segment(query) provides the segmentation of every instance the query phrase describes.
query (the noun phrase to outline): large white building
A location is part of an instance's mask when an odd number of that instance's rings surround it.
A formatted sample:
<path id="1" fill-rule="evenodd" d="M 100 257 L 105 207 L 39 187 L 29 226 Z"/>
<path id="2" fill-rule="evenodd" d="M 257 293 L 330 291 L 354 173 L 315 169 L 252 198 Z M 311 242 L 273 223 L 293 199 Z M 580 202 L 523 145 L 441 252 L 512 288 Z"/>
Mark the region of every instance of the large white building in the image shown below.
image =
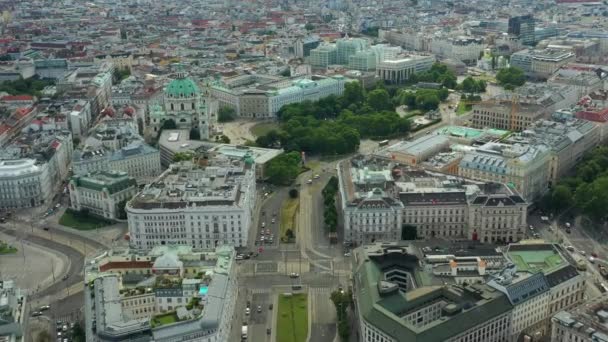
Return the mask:
<path id="1" fill-rule="evenodd" d="M 608 302 L 605 296 L 600 296 L 589 300 L 578 306 L 567 310 L 561 311 L 554 315 L 552 319 L 551 342 L 569 342 L 573 341 L 582 342 L 608 342 Z"/>
<path id="2" fill-rule="evenodd" d="M 183 341 L 188 342 L 211 342 L 228 341 L 233 324 L 241 325 L 233 318 L 238 290 L 234 247 L 222 246 L 214 249 L 200 250 L 187 246 L 159 246 L 146 253 L 129 250 L 110 250 L 88 261 L 85 271 L 84 310 L 87 341 L 126 341 L 141 340 L 159 342 Z M 140 279 L 142 283 L 136 284 L 132 283 L 131 279 Z"/>
<path id="3" fill-rule="evenodd" d="M 118 207 L 121 202 L 129 200 L 137 193 L 137 183 L 134 177 L 128 177 L 127 173 L 118 171 L 99 171 L 90 174 L 72 177 L 69 184 L 70 198 L 70 207 L 79 212 L 85 209 L 90 213 L 108 219 L 119 219 L 121 209 Z"/>
<path id="4" fill-rule="evenodd" d="M 545 49 L 543 50 L 524 50 L 513 53 L 510 59 L 510 63 L 512 67 L 516 67 L 521 69 L 530 77 L 542 79 L 547 79 L 553 75 L 558 69 L 567 64 L 575 61 L 576 57 L 574 53 L 568 50 L 560 49 Z"/>
<path id="5" fill-rule="evenodd" d="M 220 154 L 200 162 L 208 164 L 199 166 L 190 162 L 184 162 L 172 165 L 156 180 L 147 186 L 128 203 L 126 208 L 132 245 L 139 249 L 148 250 L 158 245 L 183 244 L 191 245 L 196 248 L 210 248 L 220 245 L 246 246 L 253 215 L 256 189 L 255 167 L 253 157 L 247 156 L 241 161 Z"/>
<path id="6" fill-rule="evenodd" d="M 430 69 L 435 62 L 436 61 L 435 56 L 429 55 L 410 55 L 406 56 L 398 56 L 393 59 L 386 59 L 376 64 L 376 76 L 385 81 L 391 83 L 398 84 L 406 82 L 413 74 L 422 72 Z"/>
<path id="7" fill-rule="evenodd" d="M 69 163 L 72 153 L 72 141 L 71 134 L 66 131 L 43 131 L 25 134 L 11 145 L 5 147 L 0 155 L 0 208 L 7 209 L 33 207 L 50 203 L 59 187 L 69 174 Z"/>

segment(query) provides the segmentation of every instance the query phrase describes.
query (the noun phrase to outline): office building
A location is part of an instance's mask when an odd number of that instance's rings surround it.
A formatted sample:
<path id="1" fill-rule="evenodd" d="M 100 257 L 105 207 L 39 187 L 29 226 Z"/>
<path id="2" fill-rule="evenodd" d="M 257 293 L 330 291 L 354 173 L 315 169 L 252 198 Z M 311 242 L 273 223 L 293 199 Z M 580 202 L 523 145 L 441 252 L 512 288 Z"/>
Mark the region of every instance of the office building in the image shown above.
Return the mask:
<path id="1" fill-rule="evenodd" d="M 480 341 L 493 342 L 506 341 L 509 336 L 511 321 L 511 305 L 505 296 L 500 292 L 481 284 L 446 285 L 444 277 L 440 276 L 436 277 L 422 267 L 412 244 L 376 243 L 357 248 L 353 252 L 353 295 L 355 310 L 358 314 L 358 320 L 361 342 L 451 342 Z M 477 273 L 485 272 L 482 267 Z"/>
<path id="2" fill-rule="evenodd" d="M 99 341 L 122 341 L 133 340 L 162 342 L 177 341 L 194 341 L 205 342 L 228 341 L 232 326 L 235 322 L 233 317 L 237 298 L 237 279 L 234 247 L 224 246 L 208 250 L 198 250 L 188 246 L 176 245 L 174 246 L 159 246 L 147 253 L 128 250 L 111 250 L 88 261 L 85 270 L 84 308 L 86 340 Z"/>
<path id="3" fill-rule="evenodd" d="M 549 184 L 549 168 L 551 156 L 550 148 L 545 145 L 533 145 L 517 144 L 509 145 L 501 143 L 490 142 L 466 154 L 461 161 L 459 167 L 459 176 L 481 181 L 503 183 L 516 190 L 528 201 L 534 201 L 544 194 Z"/>
<path id="4" fill-rule="evenodd" d="M 326 68 L 331 65 L 337 64 L 337 49 L 335 44 L 323 44 L 314 49 L 310 51 L 310 55 L 308 60 L 313 68 Z"/>
<path id="5" fill-rule="evenodd" d="M 349 64 L 349 58 L 354 55 L 361 51 L 367 50 L 370 47 L 367 41 L 361 38 L 343 38 L 336 41 L 336 64 L 345 65 Z"/>
<path id="6" fill-rule="evenodd" d="M 148 185 L 127 204 L 126 208 L 132 245 L 141 250 L 149 250 L 158 245 L 179 244 L 187 244 L 197 248 L 213 248 L 220 245 L 246 246 L 249 232 L 252 222 L 256 190 L 255 169 L 254 160 L 249 155 L 242 160 L 237 160 L 221 155 L 215 155 L 207 159 L 201 158 L 196 165 L 190 161 L 172 165 L 156 180 Z"/>
<path id="7" fill-rule="evenodd" d="M 402 141 L 388 147 L 386 151 L 390 158 L 398 162 L 413 166 L 419 165 L 433 156 L 443 151 L 448 151 L 449 147 L 449 140 L 446 136 L 442 135 L 428 134 L 430 135 L 425 135 L 412 141 Z"/>
<path id="8" fill-rule="evenodd" d="M 444 37 L 432 39 L 430 46 L 431 46 L 431 52 L 439 57 L 447 58 L 465 63 L 467 65 L 475 66 L 480 56 L 484 50 L 485 46 L 482 38 L 468 37 Z"/>
<path id="9" fill-rule="evenodd" d="M 525 15 L 523 16 L 510 17 L 508 23 L 508 34 L 516 36 L 523 45 L 534 45 L 535 41 L 535 23 L 533 15 Z"/>
<path id="10" fill-rule="evenodd" d="M 376 65 L 376 74 L 380 79 L 393 84 L 398 84 L 403 83 L 409 79 L 414 73 L 419 73 L 430 69 L 435 62 L 435 57 L 431 55 L 424 56 L 422 55 L 410 55 L 408 56 L 397 56 L 396 58 L 382 61 Z"/>
<path id="11" fill-rule="evenodd" d="M 294 44 L 294 53 L 296 57 L 300 58 L 304 58 L 310 56 L 311 51 L 317 48 L 321 43 L 321 39 L 317 36 L 310 36 L 303 38 L 298 38 Z"/>
<path id="12" fill-rule="evenodd" d="M 127 173 L 118 171 L 98 171 L 86 175 L 76 176 L 72 177 L 69 183 L 70 201 L 70 207 L 77 211 L 81 211 L 85 210 L 89 213 L 97 216 L 112 220 L 117 219 L 126 219 L 126 217 L 121 217 L 121 206 L 133 197 L 137 192 L 137 183 L 135 178 L 128 176 Z"/>
<path id="13" fill-rule="evenodd" d="M 551 332 L 551 342 L 568 342 L 572 341 L 585 342 L 608 342 L 608 301 L 604 295 L 584 302 L 580 305 L 568 310 L 561 311 L 554 315 L 552 319 Z"/>
<path id="14" fill-rule="evenodd" d="M 7 342 L 22 342 L 26 340 L 28 318 L 26 315 L 26 293 L 17 287 L 13 280 L 0 280 L 0 340 Z"/>

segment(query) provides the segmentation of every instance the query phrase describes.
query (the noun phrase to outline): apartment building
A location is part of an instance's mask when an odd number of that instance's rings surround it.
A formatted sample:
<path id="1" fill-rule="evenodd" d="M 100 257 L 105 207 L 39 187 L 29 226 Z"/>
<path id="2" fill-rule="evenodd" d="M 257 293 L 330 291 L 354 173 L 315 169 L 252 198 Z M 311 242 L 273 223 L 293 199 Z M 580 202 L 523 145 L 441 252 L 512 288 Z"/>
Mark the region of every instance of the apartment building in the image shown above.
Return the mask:
<path id="1" fill-rule="evenodd" d="M 148 185 L 127 204 L 126 208 L 132 245 L 141 250 L 149 250 L 158 245 L 175 244 L 187 244 L 197 248 L 211 248 L 221 245 L 246 246 L 253 215 L 256 190 L 254 160 L 250 157 L 240 160 L 221 155 L 215 155 L 209 159 L 201 160 L 200 166 L 188 161 L 172 165 L 157 179 Z"/>
<path id="2" fill-rule="evenodd" d="M 0 321 L 0 340 L 8 342 L 24 342 L 28 331 L 27 327 L 28 323 L 28 316 L 26 316 L 26 308 L 29 304 L 27 300 L 26 292 L 18 287 L 13 280 L 4 280 L 0 279 L 0 311 L 2 314 Z"/>
<path id="3" fill-rule="evenodd" d="M 335 44 L 323 44 L 314 49 L 310 51 L 310 55 L 308 59 L 310 65 L 314 68 L 326 68 L 331 65 L 337 64 L 337 49 Z"/>
<path id="4" fill-rule="evenodd" d="M 513 104 L 512 101 L 504 100 L 498 100 L 494 102 L 486 102 L 473 105 L 473 110 L 471 122 L 473 127 L 478 128 L 484 128 L 489 127 L 502 130 L 519 131 L 523 130 L 530 126 L 533 122 L 548 116 L 550 113 L 547 108 L 537 104 Z"/>
<path id="5" fill-rule="evenodd" d="M 9 209 L 34 207 L 51 203 L 52 198 L 68 175 L 68 167 L 72 152 L 72 139 L 69 131 L 59 130 L 48 130 L 50 131 L 30 132 L 24 134 L 10 145 L 5 147 L 0 155 L 0 208 Z"/>
<path id="6" fill-rule="evenodd" d="M 549 167 L 551 158 L 551 151 L 549 147 L 543 144 L 537 145 L 516 144 L 510 145 L 501 143 L 489 142 L 465 154 L 459 165 L 458 175 L 466 178 L 488 182 L 495 182 L 505 184 L 514 189 L 527 201 L 532 201 L 540 197 L 547 189 L 550 179 Z"/>
<path id="7" fill-rule="evenodd" d="M 194 249 L 190 246 L 173 245 L 171 246 L 159 246 L 146 253 L 132 250 L 110 250 L 87 261 L 85 271 L 84 310 L 87 340 L 96 341 L 137 340 L 156 341 L 194 341 L 205 342 L 228 341 L 233 323 L 233 317 L 237 295 L 237 279 L 234 247 L 224 246 L 206 250 Z M 140 272 L 129 272 L 136 269 Z"/>
<path id="8" fill-rule="evenodd" d="M 72 177 L 69 184 L 70 200 L 70 207 L 78 212 L 85 209 L 90 213 L 101 217 L 113 220 L 121 218 L 119 205 L 121 202 L 130 200 L 137 192 L 137 183 L 135 178 L 128 176 L 127 172 L 113 171 L 98 171 L 86 175 L 76 176 Z"/>
<path id="9" fill-rule="evenodd" d="M 608 321 L 608 302 L 605 295 L 589 300 L 571 309 L 561 311 L 555 314 L 552 319 L 551 332 L 551 341 L 558 342 L 567 342 L 571 341 L 588 342 L 604 342 L 608 341 L 608 328 L 606 324 Z"/>

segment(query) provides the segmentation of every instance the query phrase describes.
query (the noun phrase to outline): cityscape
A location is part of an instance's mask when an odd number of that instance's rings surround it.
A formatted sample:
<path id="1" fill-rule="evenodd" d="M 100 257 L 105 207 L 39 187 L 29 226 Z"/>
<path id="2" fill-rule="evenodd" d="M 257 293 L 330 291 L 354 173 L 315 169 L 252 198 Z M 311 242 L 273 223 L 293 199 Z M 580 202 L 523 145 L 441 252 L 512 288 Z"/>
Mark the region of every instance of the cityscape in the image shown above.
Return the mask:
<path id="1" fill-rule="evenodd" d="M 0 0 L 0 342 L 608 342 L 608 2 L 597 0 L 516 0 L 500 1 L 404 0 Z"/>

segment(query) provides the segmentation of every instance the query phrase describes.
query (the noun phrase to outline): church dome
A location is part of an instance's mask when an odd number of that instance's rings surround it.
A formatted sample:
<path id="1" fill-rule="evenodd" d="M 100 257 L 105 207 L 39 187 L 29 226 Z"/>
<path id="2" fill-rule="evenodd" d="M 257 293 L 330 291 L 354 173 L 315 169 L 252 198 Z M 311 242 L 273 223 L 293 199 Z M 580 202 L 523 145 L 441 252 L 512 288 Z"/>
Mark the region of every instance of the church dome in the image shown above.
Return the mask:
<path id="1" fill-rule="evenodd" d="M 191 98 L 196 97 L 200 95 L 200 91 L 196 83 L 191 79 L 187 77 L 180 77 L 170 82 L 165 91 L 166 95 L 172 98 Z"/>

